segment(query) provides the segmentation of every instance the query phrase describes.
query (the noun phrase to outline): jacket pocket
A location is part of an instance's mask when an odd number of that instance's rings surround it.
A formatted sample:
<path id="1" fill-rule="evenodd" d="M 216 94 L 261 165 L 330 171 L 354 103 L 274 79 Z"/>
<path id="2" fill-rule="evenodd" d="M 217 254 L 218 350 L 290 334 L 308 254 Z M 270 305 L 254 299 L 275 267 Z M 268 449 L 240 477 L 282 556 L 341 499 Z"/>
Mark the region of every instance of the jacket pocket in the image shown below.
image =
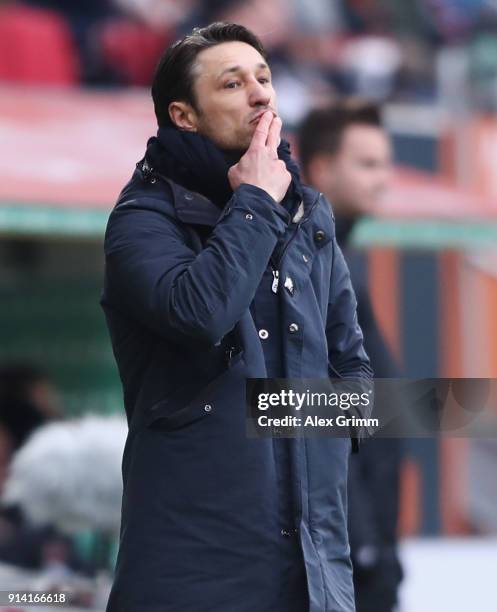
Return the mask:
<path id="1" fill-rule="evenodd" d="M 212 405 L 208 402 L 213 390 L 223 383 L 225 379 L 229 377 L 233 369 L 243 361 L 243 350 L 232 357 L 227 367 L 211 380 L 202 380 L 200 377 L 181 386 L 173 391 L 166 397 L 155 403 L 148 409 L 146 417 L 146 426 L 163 431 L 173 431 L 187 426 L 210 416 L 212 412 Z"/>

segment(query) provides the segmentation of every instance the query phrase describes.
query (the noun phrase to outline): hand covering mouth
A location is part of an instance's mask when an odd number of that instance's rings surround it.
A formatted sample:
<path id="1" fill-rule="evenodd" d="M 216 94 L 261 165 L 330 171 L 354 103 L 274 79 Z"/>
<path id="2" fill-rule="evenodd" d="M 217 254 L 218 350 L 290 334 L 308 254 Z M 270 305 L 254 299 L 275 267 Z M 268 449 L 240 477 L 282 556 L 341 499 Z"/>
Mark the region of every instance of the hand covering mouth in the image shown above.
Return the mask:
<path id="1" fill-rule="evenodd" d="M 252 123 L 260 119 L 265 112 L 270 111 L 273 113 L 274 117 L 278 116 L 277 115 L 276 111 L 275 111 L 271 108 L 267 108 L 265 109 L 257 112 L 255 116 L 248 122 L 251 123 Z"/>

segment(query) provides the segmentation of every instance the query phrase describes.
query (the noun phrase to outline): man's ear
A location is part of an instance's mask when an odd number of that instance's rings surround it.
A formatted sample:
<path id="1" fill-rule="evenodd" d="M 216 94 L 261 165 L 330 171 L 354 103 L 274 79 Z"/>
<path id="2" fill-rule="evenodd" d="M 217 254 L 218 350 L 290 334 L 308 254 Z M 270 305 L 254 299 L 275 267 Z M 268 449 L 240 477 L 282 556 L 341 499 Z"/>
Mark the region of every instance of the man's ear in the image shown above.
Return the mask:
<path id="1" fill-rule="evenodd" d="M 186 102 L 174 101 L 169 104 L 168 110 L 170 118 L 174 125 L 180 129 L 188 131 L 197 132 L 197 127 L 196 114 L 191 105 Z"/>

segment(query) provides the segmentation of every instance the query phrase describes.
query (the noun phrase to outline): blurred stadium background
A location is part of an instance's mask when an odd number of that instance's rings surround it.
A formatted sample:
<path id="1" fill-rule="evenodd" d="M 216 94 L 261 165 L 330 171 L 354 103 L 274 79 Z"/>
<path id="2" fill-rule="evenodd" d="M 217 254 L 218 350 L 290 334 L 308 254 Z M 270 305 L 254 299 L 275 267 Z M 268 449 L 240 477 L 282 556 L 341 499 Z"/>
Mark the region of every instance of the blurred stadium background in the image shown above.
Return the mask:
<path id="1" fill-rule="evenodd" d="M 394 143 L 396 164 L 395 182 L 382 207 L 360 222 L 353 238 L 367 260 L 375 310 L 385 335 L 408 377 L 497 377 L 497 2 L 493 0 L 181 0 L 55 0 L 14 2 L 0 1 L 0 363 L 3 368 L 17 364 L 40 370 L 45 415 L 71 417 L 89 413 L 122 414 L 121 390 L 98 300 L 102 281 L 102 242 L 107 216 L 156 127 L 148 86 L 158 57 L 166 45 L 193 27 L 221 19 L 242 23 L 260 35 L 269 52 L 282 117 L 289 139 L 310 107 L 342 94 L 361 94 L 385 104 L 385 120 Z M 402 471 L 400 531 L 406 575 L 402 590 L 402 612 L 497 611 L 493 582 L 497 561 L 497 440 L 443 439 L 407 440 Z M 70 566 L 88 577 L 96 567 L 111 569 L 115 548 L 89 529 L 74 536 L 79 562 Z M 0 490 L 15 446 L 6 431 L 0 437 Z M 15 563 L 0 559 L 0 591 L 13 586 Z M 37 557 L 18 572 L 41 572 L 43 557 Z"/>

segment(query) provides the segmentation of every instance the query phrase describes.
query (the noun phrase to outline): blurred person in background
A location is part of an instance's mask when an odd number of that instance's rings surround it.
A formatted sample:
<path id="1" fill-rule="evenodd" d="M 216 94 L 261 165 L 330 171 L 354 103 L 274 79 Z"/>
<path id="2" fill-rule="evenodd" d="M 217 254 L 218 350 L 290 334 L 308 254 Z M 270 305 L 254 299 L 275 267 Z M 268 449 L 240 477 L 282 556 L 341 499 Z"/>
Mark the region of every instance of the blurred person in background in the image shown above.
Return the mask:
<path id="1" fill-rule="evenodd" d="M 166 51 L 157 69 L 152 92 L 159 128 L 110 214 L 105 237 L 105 278 L 101 300 L 123 386 L 129 429 L 123 457 L 124 485 L 120 542 L 114 582 L 107 607 L 108 612 L 141 612 L 208 609 L 223 612 L 355 612 L 345 498 L 349 453 L 359 442 L 348 437 L 311 439 L 298 439 L 246 436 L 246 378 L 327 377 L 332 367 L 340 377 L 370 381 L 372 374 L 356 315 L 356 301 L 345 262 L 335 239 L 329 202 L 302 183 L 288 143 L 280 136 L 282 125 L 265 50 L 253 33 L 238 24 L 214 23 L 182 38 Z"/>
<path id="2" fill-rule="evenodd" d="M 55 415 L 58 411 L 51 399 L 56 397 L 52 386 L 45 373 L 38 367 L 24 363 L 17 363 L 0 366 L 0 494 L 7 474 L 11 456 L 18 449 L 34 430 L 43 425 L 50 417 Z M 26 547 L 20 544 L 19 536 L 22 529 L 23 520 L 17 508 L 0 508 L 0 559 L 24 566 L 31 567 L 39 562 L 32 559 L 39 554 L 39 547 L 35 545 Z"/>
<path id="3" fill-rule="evenodd" d="M 54 386 L 47 374 L 39 367 L 24 363 L 17 363 L 0 366 L 0 425 L 11 439 L 12 450 L 18 449 L 33 430 L 49 420 L 61 417 L 61 413 L 58 395 Z"/>
<path id="4" fill-rule="evenodd" d="M 359 219 L 372 212 L 389 182 L 392 168 L 391 144 L 381 121 L 380 109 L 374 104 L 359 100 L 346 100 L 310 112 L 301 125 L 298 135 L 299 153 L 304 174 L 310 185 L 323 192 L 332 205 L 335 216 L 336 236 L 348 263 L 358 303 L 358 320 L 363 331 L 366 350 L 370 358 L 376 378 L 395 378 L 399 376 L 399 370 L 379 330 L 372 307 L 363 259 L 353 249 L 350 244 L 352 230 Z M 397 532 L 399 489 L 399 470 L 402 457 L 400 439 L 366 439 L 359 453 L 351 456 L 349 470 L 349 533 L 354 572 L 357 612 L 390 612 L 395 609 L 402 572 L 397 551 Z"/>
<path id="5" fill-rule="evenodd" d="M 49 377 L 40 367 L 26 363 L 13 363 L 0 366 L 0 463 L 0 496 L 2 491 L 2 484 L 8 472 L 9 463 L 13 453 L 20 448 L 33 432 L 48 422 L 61 418 L 61 410 L 57 391 Z M 29 569 L 42 569 L 56 564 L 60 567 L 69 566 L 75 569 L 81 569 L 80 561 L 75 555 L 70 539 L 62 535 L 53 526 L 35 527 L 30 526 L 17 506 L 0 507 L 0 561 L 9 564 Z"/>

